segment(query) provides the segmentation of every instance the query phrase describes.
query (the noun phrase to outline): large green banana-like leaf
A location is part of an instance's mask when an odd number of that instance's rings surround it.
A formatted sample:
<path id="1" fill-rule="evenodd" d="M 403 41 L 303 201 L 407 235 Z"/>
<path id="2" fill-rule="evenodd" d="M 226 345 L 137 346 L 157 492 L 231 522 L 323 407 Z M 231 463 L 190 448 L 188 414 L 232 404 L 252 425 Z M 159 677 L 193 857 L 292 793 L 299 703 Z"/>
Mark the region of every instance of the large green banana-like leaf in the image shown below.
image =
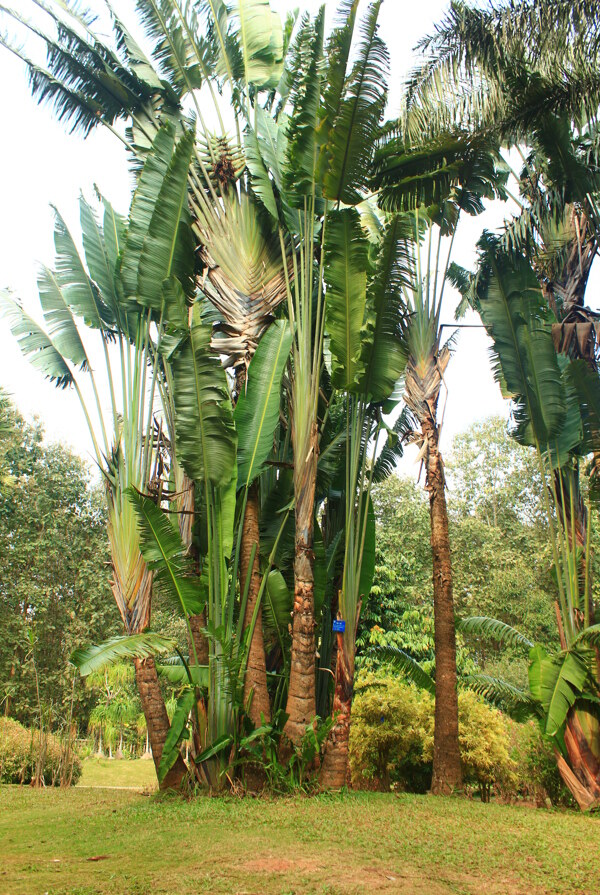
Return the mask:
<path id="1" fill-rule="evenodd" d="M 157 671 L 159 675 L 167 680 L 172 684 L 179 687 L 184 686 L 189 683 L 190 676 L 195 686 L 206 688 L 209 682 L 208 665 L 190 665 L 186 668 L 179 657 L 175 657 L 180 661 L 176 662 L 164 662 L 164 664 L 157 665 Z"/>
<path id="2" fill-rule="evenodd" d="M 218 358 L 213 353 L 210 346 L 211 331 L 201 320 L 199 305 L 195 303 L 189 336 L 172 356 L 174 391 L 176 440 L 178 454 L 186 474 L 198 484 L 209 483 L 216 487 L 230 484 L 236 464 L 237 438 L 234 425 L 226 374 Z"/>
<path id="3" fill-rule="evenodd" d="M 296 78 L 290 94 L 290 101 L 293 109 L 289 122 L 287 135 L 288 139 L 284 176 L 284 186 L 292 205 L 301 207 L 304 196 L 313 194 L 315 177 L 317 151 L 317 139 L 316 132 L 319 121 L 323 51 L 324 5 L 313 22 L 305 15 L 303 19 L 292 52 L 290 67 Z"/>
<path id="4" fill-rule="evenodd" d="M 344 96 L 347 83 L 347 71 L 355 26 L 359 0 L 342 0 L 337 12 L 337 24 L 328 38 L 326 51 L 327 67 L 322 102 L 321 119 L 318 129 L 319 143 L 323 146 L 329 141 L 334 123 L 339 113 Z M 319 163 L 321 177 L 328 157 L 325 152 L 321 152 Z"/>
<path id="5" fill-rule="evenodd" d="M 534 645 L 531 641 L 518 631 L 509 625 L 497 619 L 485 616 L 477 617 L 479 616 L 457 620 L 457 630 L 464 634 L 474 634 L 480 636 L 490 637 L 500 643 L 515 647 L 519 647 L 527 649 L 531 649 Z"/>
<path id="6" fill-rule="evenodd" d="M 229 27 L 229 63 L 235 65 L 234 74 L 242 78 L 247 85 L 252 85 L 258 89 L 275 89 L 280 79 L 283 68 L 283 31 L 279 14 L 272 11 L 269 0 L 225 0 Z M 234 40 L 236 45 L 232 54 Z M 239 59 L 234 61 L 236 54 Z"/>
<path id="7" fill-rule="evenodd" d="M 340 200 L 347 204 L 356 204 L 361 201 L 370 178 L 371 166 L 387 94 L 386 81 L 389 65 L 389 56 L 386 46 L 377 34 L 377 23 L 382 0 L 375 0 L 370 7 L 361 26 L 361 41 L 357 50 L 357 58 L 347 83 L 347 95 L 343 98 L 332 124 L 326 149 L 327 165 L 323 181 L 323 194 L 331 200 Z"/>
<path id="8" fill-rule="evenodd" d="M 365 338 L 365 361 L 366 369 L 360 388 L 373 402 L 381 402 L 390 397 L 398 380 L 405 368 L 407 360 L 407 348 L 402 332 L 407 316 L 407 310 L 403 296 L 403 288 L 411 283 L 412 274 L 411 259 L 408 243 L 413 234 L 413 226 L 405 216 L 395 215 L 388 220 L 378 245 L 375 271 L 368 284 L 367 297 L 367 332 Z"/>
<path id="9" fill-rule="evenodd" d="M 138 634 L 114 637 L 101 644 L 76 649 L 70 657 L 70 662 L 78 668 L 81 676 L 86 676 L 93 672 L 99 671 L 109 665 L 129 659 L 136 658 L 142 659 L 172 653 L 176 647 L 176 641 L 152 632 L 146 632 Z"/>
<path id="10" fill-rule="evenodd" d="M 180 754 L 179 745 L 186 733 L 189 716 L 196 702 L 196 694 L 194 688 L 188 688 L 179 696 L 175 710 L 164 745 L 157 773 L 159 784 L 162 782 L 177 760 Z"/>
<path id="11" fill-rule="evenodd" d="M 63 357 L 78 365 L 88 365 L 88 357 L 72 314 L 54 274 L 47 267 L 42 267 L 38 279 L 38 286 L 40 301 L 48 329 L 48 334 Z"/>
<path id="12" fill-rule="evenodd" d="M 109 269 L 116 273 L 119 257 L 125 244 L 126 222 L 124 218 L 116 212 L 109 201 L 103 196 L 102 201 L 104 207 L 103 230 L 104 243 L 106 252 L 108 257 Z"/>
<path id="13" fill-rule="evenodd" d="M 513 398 L 516 435 L 520 441 L 527 444 L 539 443 L 543 449 L 547 449 L 563 427 L 567 408 L 564 388 L 550 330 L 550 313 L 542 295 L 535 275 L 526 259 L 517 254 L 507 255 L 496 252 L 493 241 L 485 235 L 480 242 L 489 274 L 480 277 L 478 285 L 479 310 L 482 320 L 492 339 L 495 358 L 495 376 L 503 387 L 505 396 Z"/>
<path id="14" fill-rule="evenodd" d="M 337 389 L 354 390 L 364 370 L 363 345 L 367 273 L 367 242 L 357 210 L 351 208 L 331 212 L 328 222 L 325 249 L 325 278 L 327 290 L 326 315 L 326 328 L 329 335 L 329 344 L 332 360 L 332 382 Z"/>
<path id="15" fill-rule="evenodd" d="M 281 572 L 277 569 L 272 569 L 268 575 L 262 604 L 263 620 L 263 626 L 267 635 L 277 637 L 282 643 L 286 635 L 293 603 L 292 595 Z"/>
<path id="16" fill-rule="evenodd" d="M 91 278 L 99 288 L 101 297 L 104 303 L 110 308 L 114 318 L 119 321 L 121 312 L 115 287 L 116 256 L 114 252 L 114 241 L 117 237 L 114 231 L 107 238 L 111 240 L 112 262 L 109 256 L 104 235 L 89 204 L 80 196 L 80 220 L 84 253 L 88 270 Z M 113 216 L 112 228 L 118 224 Z"/>
<path id="17" fill-rule="evenodd" d="M 238 436 L 238 487 L 249 486 L 263 469 L 266 460 L 273 448 L 273 435 L 279 420 L 281 378 L 290 353 L 292 337 L 291 329 L 286 321 L 275 321 L 263 336 L 248 369 L 246 390 L 240 395 L 234 413 L 234 419 Z"/>
<path id="18" fill-rule="evenodd" d="M 55 274 L 57 281 L 61 287 L 66 302 L 76 315 L 83 318 L 87 326 L 104 329 L 114 324 L 114 315 L 111 309 L 103 302 L 97 286 L 88 274 L 71 235 L 60 213 L 55 209 L 56 219 L 54 237 L 56 251 Z"/>
<path id="19" fill-rule="evenodd" d="M 127 492 L 136 514 L 140 537 L 140 549 L 148 569 L 154 573 L 153 585 L 183 616 L 198 615 L 204 607 L 206 595 L 202 593 L 200 581 L 193 571 L 193 563 L 181 538 L 179 532 L 151 499 L 139 494 L 134 488 L 129 488 Z"/>
<path id="20" fill-rule="evenodd" d="M 194 142 L 194 134 L 188 131 L 178 142 L 160 190 L 145 239 L 139 262 L 137 292 L 138 302 L 159 312 L 163 302 L 162 282 L 175 275 L 179 280 L 186 294 L 191 297 L 194 289 L 193 277 L 195 264 L 193 235 L 190 226 L 187 200 L 188 190 L 188 174 Z"/>
<path id="21" fill-rule="evenodd" d="M 585 695 L 585 689 L 590 677 L 588 660 L 583 652 L 572 649 L 555 657 L 550 657 L 542 646 L 537 645 L 530 650 L 529 683 L 532 696 L 541 703 L 545 713 L 545 732 L 550 736 L 555 736 L 564 725 L 568 712 L 579 698 Z"/>
<path id="22" fill-rule="evenodd" d="M 133 297 L 136 293 L 140 260 L 144 243 L 161 189 L 173 154 L 175 137 L 174 130 L 169 124 L 159 130 L 155 137 L 138 180 L 130 208 L 128 230 L 122 257 L 121 275 L 126 295 Z"/>
<path id="23" fill-rule="evenodd" d="M 7 318 L 12 333 L 18 341 L 21 351 L 34 367 L 39 370 L 48 378 L 62 388 L 66 387 L 73 382 L 73 376 L 64 358 L 47 334 L 31 317 L 24 312 L 20 304 L 4 290 L 0 290 L 0 313 Z"/>
<path id="24" fill-rule="evenodd" d="M 251 176 L 252 187 L 254 195 L 258 198 L 275 221 L 280 220 L 272 182 L 262 154 L 258 133 L 249 125 L 245 133 L 245 151 L 246 163 Z"/>
<path id="25" fill-rule="evenodd" d="M 600 379 L 597 372 L 591 368 L 585 360 L 579 359 L 569 362 L 565 370 L 565 375 L 579 404 L 581 415 L 583 421 L 585 438 L 582 444 L 582 449 L 586 452 L 592 451 L 597 452 L 600 448 Z"/>

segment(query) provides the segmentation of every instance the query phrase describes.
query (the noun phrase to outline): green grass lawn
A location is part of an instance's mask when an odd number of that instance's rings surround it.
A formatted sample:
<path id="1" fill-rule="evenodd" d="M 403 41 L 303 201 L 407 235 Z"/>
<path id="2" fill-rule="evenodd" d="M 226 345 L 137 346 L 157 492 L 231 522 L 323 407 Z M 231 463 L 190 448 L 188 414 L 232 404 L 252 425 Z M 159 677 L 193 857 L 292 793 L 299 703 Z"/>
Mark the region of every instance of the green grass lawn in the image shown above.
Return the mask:
<path id="1" fill-rule="evenodd" d="M 137 759 L 133 760 L 114 760 L 93 757 L 84 760 L 81 778 L 78 782 L 77 786 L 94 787 L 122 787 L 153 790 L 157 789 L 157 784 L 154 763 L 150 760 Z"/>
<path id="2" fill-rule="evenodd" d="M 7 785 L 0 788 L 0 894 L 7 895 L 173 895 L 204 893 L 231 895 L 356 895 L 367 892 L 442 895 L 449 893 L 508 895 L 547 893 L 597 893 L 600 846 L 600 817 L 433 797 L 359 793 L 337 796 L 272 800 L 198 797 L 194 802 L 108 789 L 34 790 Z"/>

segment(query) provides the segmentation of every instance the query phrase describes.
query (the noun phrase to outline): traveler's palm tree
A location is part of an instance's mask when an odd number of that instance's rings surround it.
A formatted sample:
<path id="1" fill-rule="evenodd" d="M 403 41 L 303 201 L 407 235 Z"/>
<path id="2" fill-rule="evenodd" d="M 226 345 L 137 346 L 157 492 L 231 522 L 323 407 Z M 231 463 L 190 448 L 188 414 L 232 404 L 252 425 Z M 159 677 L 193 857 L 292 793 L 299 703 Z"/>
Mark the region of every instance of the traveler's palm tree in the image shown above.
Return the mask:
<path id="1" fill-rule="evenodd" d="M 95 458 L 104 478 L 108 512 L 107 523 L 113 573 L 112 590 L 127 635 L 140 635 L 150 623 L 152 576 L 142 556 L 135 514 L 126 494 L 129 487 L 148 492 L 156 481 L 161 462 L 161 438 L 154 425 L 154 414 L 159 405 L 161 369 L 155 362 L 157 332 L 149 313 L 140 314 L 132 303 L 124 299 L 118 259 L 125 246 L 125 223 L 106 201 L 103 228 L 98 224 L 90 206 L 82 199 L 80 204 L 85 263 L 58 212 L 55 231 L 56 269 L 42 268 L 37 284 L 47 329 L 43 330 L 10 294 L 2 293 L 2 307 L 23 352 L 35 367 L 60 387 L 73 386 L 79 397 L 92 440 Z M 168 725 L 153 659 L 136 659 L 136 674 L 156 761 L 159 762 Z M 95 354 L 90 355 L 86 346 L 96 336 L 95 352 L 104 360 L 102 380 L 98 379 Z M 178 785 L 186 769 L 181 762 L 164 785 Z M 110 399 L 108 411 L 101 399 L 101 386 L 107 388 Z"/>

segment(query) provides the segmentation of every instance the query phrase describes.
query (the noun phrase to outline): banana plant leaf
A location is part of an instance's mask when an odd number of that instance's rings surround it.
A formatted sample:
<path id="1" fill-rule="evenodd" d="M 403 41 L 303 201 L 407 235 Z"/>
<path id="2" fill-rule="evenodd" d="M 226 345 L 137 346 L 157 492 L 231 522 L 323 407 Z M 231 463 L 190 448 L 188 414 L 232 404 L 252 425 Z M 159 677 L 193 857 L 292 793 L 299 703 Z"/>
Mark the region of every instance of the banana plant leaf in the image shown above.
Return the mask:
<path id="1" fill-rule="evenodd" d="M 281 379 L 289 357 L 292 338 L 291 330 L 287 321 L 275 321 L 263 336 L 248 369 L 247 388 L 239 397 L 234 413 L 234 419 L 238 436 L 238 487 L 248 487 L 263 470 L 267 459 L 273 448 L 273 435 L 279 420 Z"/>
<path id="2" fill-rule="evenodd" d="M 196 702 L 195 690 L 190 688 L 185 690 L 178 698 L 176 707 L 164 745 L 157 772 L 159 784 L 163 781 L 169 771 L 175 763 L 180 753 L 178 744 L 185 738 L 189 716 Z"/>

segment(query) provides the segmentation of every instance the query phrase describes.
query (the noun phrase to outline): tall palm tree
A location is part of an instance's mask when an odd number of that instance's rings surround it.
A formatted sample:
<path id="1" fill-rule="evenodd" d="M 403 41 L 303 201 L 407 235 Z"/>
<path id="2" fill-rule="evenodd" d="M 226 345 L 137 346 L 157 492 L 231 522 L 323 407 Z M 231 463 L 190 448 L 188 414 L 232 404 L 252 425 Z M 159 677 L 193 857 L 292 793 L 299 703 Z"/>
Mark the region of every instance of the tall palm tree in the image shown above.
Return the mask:
<path id="1" fill-rule="evenodd" d="M 557 617 L 562 655 L 552 662 L 543 654 L 533 656 L 530 677 L 531 694 L 538 697 L 544 687 L 543 701 L 561 682 L 556 673 L 572 653 L 583 674 L 570 674 L 572 686 L 562 704 L 563 712 L 558 722 L 548 714 L 546 725 L 548 733 L 555 738 L 558 770 L 582 808 L 588 808 L 600 799 L 598 784 L 600 736 L 597 719 L 583 700 L 582 685 L 589 681 L 600 687 L 595 654 L 585 649 L 596 644 L 590 572 L 589 525 L 580 495 L 579 478 L 580 463 L 590 451 L 597 451 L 600 387 L 597 371 L 585 359 L 557 354 L 551 331 L 557 319 L 554 310 L 548 305 L 530 263 L 521 253 L 506 251 L 502 239 L 485 233 L 480 242 L 480 266 L 471 286 L 471 298 L 493 341 L 497 376 L 505 394 L 513 399 L 514 435 L 523 443 L 534 447 L 549 488 L 546 493 L 549 529 L 558 589 Z"/>
<path id="2" fill-rule="evenodd" d="M 458 717 L 455 632 L 451 562 L 443 460 L 439 444 L 441 422 L 438 416 L 440 394 L 450 356 L 451 339 L 443 340 L 440 316 L 454 239 L 462 213 L 477 214 L 483 211 L 483 198 L 503 197 L 506 178 L 496 144 L 488 139 L 471 137 L 462 131 L 441 134 L 431 141 L 414 147 L 406 141 L 402 121 L 389 128 L 378 152 L 375 179 L 381 205 L 391 211 L 405 211 L 412 225 L 413 275 L 403 290 L 408 319 L 404 328 L 407 356 L 404 384 L 404 400 L 417 426 L 411 438 L 420 446 L 420 456 L 426 472 L 425 487 L 429 493 L 433 574 L 436 665 L 434 748 L 432 793 L 446 794 L 461 786 L 462 776 L 458 738 Z"/>
<path id="3" fill-rule="evenodd" d="M 530 136 L 540 118 L 567 114 L 579 128 L 596 119 L 600 102 L 600 69 L 598 64 L 600 21 L 597 5 L 591 0 L 559 0 L 549 3 L 544 0 L 506 0 L 481 6 L 460 0 L 453 0 L 445 17 L 417 46 L 425 57 L 409 76 L 405 99 L 406 131 L 416 140 L 458 127 L 495 134 L 503 143 L 517 142 Z"/>

